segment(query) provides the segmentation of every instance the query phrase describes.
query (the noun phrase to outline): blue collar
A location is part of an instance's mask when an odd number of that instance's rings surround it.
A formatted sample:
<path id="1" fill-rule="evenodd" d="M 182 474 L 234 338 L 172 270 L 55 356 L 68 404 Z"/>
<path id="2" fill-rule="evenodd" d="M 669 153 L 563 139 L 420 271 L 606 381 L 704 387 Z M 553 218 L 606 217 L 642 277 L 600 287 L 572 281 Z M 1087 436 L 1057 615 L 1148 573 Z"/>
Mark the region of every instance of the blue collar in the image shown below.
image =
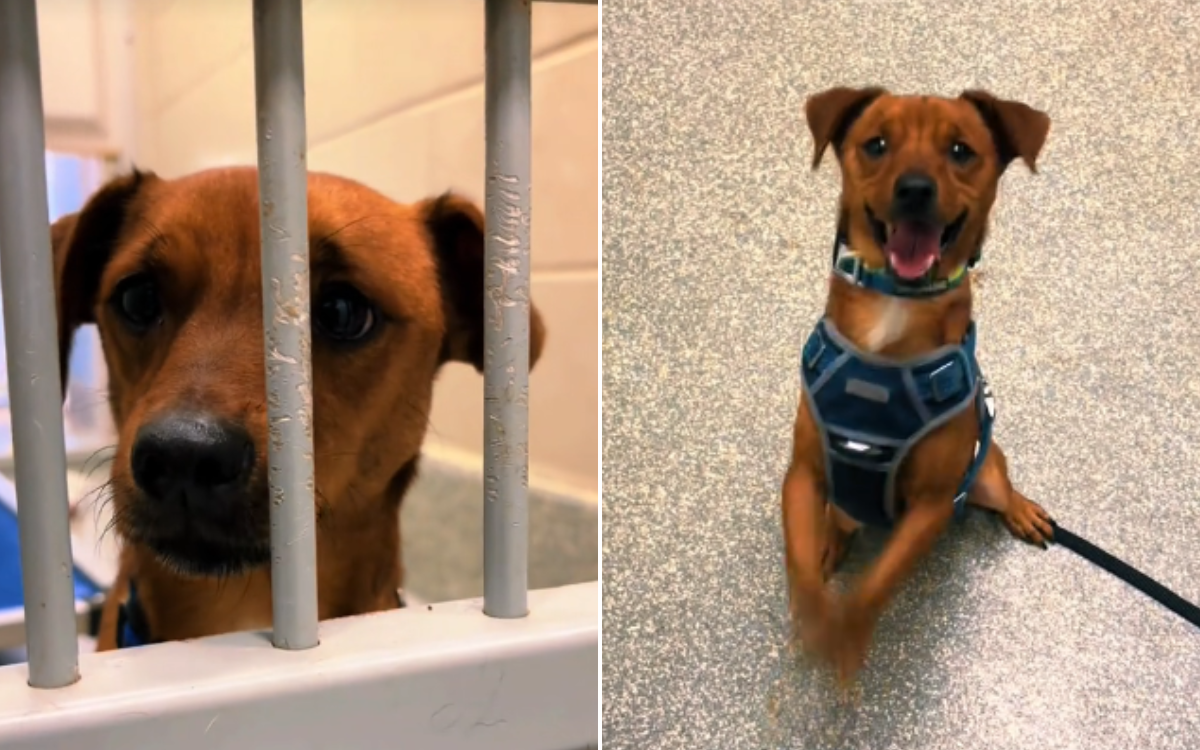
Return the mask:
<path id="1" fill-rule="evenodd" d="M 149 634 L 149 627 L 138 597 L 135 583 L 131 577 L 128 584 L 128 591 L 126 600 L 120 606 L 118 610 L 117 635 L 117 649 L 142 646 L 153 642 Z"/>
<path id="2" fill-rule="evenodd" d="M 957 288 L 967 277 L 967 272 L 978 265 L 982 255 L 978 250 L 969 262 L 945 279 L 926 277 L 911 284 L 896 277 L 885 268 L 869 268 L 863 265 L 861 256 L 853 253 L 840 232 L 835 240 L 833 251 L 833 273 L 856 286 L 889 296 L 907 298 L 933 298 Z"/>

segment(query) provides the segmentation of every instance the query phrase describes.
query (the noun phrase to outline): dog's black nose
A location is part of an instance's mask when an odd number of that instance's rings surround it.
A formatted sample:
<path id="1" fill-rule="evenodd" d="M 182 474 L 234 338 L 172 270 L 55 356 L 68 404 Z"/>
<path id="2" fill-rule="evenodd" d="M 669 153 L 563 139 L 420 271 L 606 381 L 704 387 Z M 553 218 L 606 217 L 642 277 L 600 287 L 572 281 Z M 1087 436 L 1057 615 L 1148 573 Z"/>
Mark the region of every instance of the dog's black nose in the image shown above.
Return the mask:
<path id="1" fill-rule="evenodd" d="M 895 211 L 910 214 L 931 212 L 935 208 L 937 201 L 937 184 L 935 180 L 926 174 L 915 172 L 910 172 L 901 175 L 895 182 L 893 198 Z"/>
<path id="2" fill-rule="evenodd" d="M 191 415 L 172 415 L 144 425 L 137 434 L 131 454 L 131 467 L 134 480 L 143 493 L 169 511 L 195 514 L 215 520 L 227 515 L 236 499 L 247 486 L 255 461 L 255 451 L 252 438 L 243 428 L 203 416 Z"/>

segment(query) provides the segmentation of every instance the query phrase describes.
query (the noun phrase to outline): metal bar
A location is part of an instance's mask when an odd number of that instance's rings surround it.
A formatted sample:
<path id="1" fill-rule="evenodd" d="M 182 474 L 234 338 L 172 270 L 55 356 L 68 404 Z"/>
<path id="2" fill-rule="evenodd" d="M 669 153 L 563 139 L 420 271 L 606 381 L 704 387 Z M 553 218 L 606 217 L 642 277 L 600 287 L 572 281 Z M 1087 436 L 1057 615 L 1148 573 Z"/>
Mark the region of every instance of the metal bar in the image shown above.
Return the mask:
<path id="1" fill-rule="evenodd" d="M 484 462 L 485 486 L 484 519 L 484 613 L 497 618 L 518 618 L 527 615 L 528 551 L 528 513 L 527 502 L 529 329 L 531 108 L 530 99 L 531 4 L 526 0 L 486 0 L 485 84 L 486 116 L 486 192 L 484 385 L 485 391 Z"/>
<path id="2" fill-rule="evenodd" d="M 39 46 L 35 0 L 7 0 L 0 3 L 0 158 L 4 165 L 0 186 L 0 264 L 16 484 L 19 506 L 18 518 L 30 687 L 60 688 L 79 679 L 78 650 L 69 526 L 55 286 L 50 242 Z"/>
<path id="3" fill-rule="evenodd" d="M 310 343 L 310 315 L 305 92 L 301 0 L 253 0 L 253 13 L 262 258 L 262 278 L 269 437 L 271 546 L 272 550 L 273 643 L 278 648 L 296 650 L 315 647 L 318 643 Z"/>

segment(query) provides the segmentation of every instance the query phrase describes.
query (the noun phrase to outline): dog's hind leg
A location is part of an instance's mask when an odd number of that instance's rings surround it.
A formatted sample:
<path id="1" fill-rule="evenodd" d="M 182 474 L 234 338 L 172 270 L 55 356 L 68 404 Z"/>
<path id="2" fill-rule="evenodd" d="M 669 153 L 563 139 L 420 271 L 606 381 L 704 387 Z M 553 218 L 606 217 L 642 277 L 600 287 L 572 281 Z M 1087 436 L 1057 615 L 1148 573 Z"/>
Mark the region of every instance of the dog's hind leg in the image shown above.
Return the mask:
<path id="1" fill-rule="evenodd" d="M 1011 533 L 1019 539 L 1043 547 L 1053 534 L 1048 513 L 1040 506 L 1013 488 L 1008 474 L 1006 458 L 998 445 L 993 440 L 976 481 L 968 496 L 968 503 L 999 513 Z"/>

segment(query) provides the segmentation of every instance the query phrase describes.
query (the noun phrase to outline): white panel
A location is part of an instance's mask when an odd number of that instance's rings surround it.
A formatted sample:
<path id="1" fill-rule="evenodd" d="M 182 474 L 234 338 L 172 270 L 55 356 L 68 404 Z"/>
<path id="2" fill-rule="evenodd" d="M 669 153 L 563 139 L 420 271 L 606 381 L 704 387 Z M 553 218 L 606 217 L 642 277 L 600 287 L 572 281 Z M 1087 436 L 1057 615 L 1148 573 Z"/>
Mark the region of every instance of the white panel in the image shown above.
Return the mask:
<path id="1" fill-rule="evenodd" d="M 0 747 L 11 750 L 170 748 L 176 750 L 285 747 L 290 750 L 347 747 L 363 750 L 403 747 L 427 750 L 572 750 L 598 746 L 598 689 L 599 583 L 530 592 L 530 616 L 515 621 L 484 617 L 479 599 L 322 622 L 320 647 L 302 652 L 273 649 L 266 633 L 248 633 L 99 654 L 81 654 L 82 680 L 58 691 L 27 688 L 25 665 L 0 668 Z"/>

